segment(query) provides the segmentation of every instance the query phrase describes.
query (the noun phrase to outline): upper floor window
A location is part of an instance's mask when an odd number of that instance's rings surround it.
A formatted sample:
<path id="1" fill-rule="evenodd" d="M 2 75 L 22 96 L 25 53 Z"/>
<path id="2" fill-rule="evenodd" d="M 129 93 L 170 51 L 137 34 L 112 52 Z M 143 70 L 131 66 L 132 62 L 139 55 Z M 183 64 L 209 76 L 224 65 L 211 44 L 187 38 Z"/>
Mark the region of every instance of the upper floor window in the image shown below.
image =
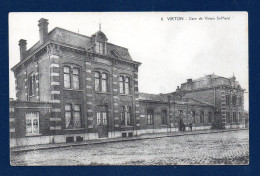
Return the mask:
<path id="1" fill-rule="evenodd" d="M 154 113 L 152 109 L 148 109 L 147 112 L 147 124 L 149 125 L 153 125 L 154 123 Z"/>
<path id="2" fill-rule="evenodd" d="M 80 128 L 81 126 L 81 114 L 80 105 L 78 105 L 66 104 L 65 107 L 65 127 L 68 128 Z"/>
<path id="3" fill-rule="evenodd" d="M 242 104 L 242 97 L 239 97 L 239 106 L 243 105 Z"/>
<path id="4" fill-rule="evenodd" d="M 95 91 L 102 92 L 108 92 L 108 77 L 107 73 L 105 73 L 95 72 L 94 74 L 95 80 L 94 78 L 95 82 Z"/>
<path id="5" fill-rule="evenodd" d="M 96 52 L 100 54 L 105 54 L 105 43 L 101 42 L 96 42 Z"/>
<path id="6" fill-rule="evenodd" d="M 232 98 L 232 105 L 236 105 L 237 97 L 234 95 Z"/>
<path id="7" fill-rule="evenodd" d="M 204 111 L 201 111 L 200 114 L 200 123 L 204 123 Z"/>
<path id="8" fill-rule="evenodd" d="M 132 125 L 131 109 L 131 107 L 129 106 L 122 106 L 121 109 L 121 125 L 123 125 L 127 126 Z"/>
<path id="9" fill-rule="evenodd" d="M 120 94 L 130 94 L 130 77 L 124 76 L 120 76 L 119 79 L 119 90 Z"/>
<path id="10" fill-rule="evenodd" d="M 36 95 L 36 75 L 35 74 L 31 74 L 28 79 L 29 87 L 29 96 L 33 96 Z"/>
<path id="11" fill-rule="evenodd" d="M 63 70 L 64 74 L 64 87 L 69 89 L 72 88 L 77 90 L 79 89 L 80 81 L 79 72 L 80 72 L 79 68 L 72 68 L 68 66 L 65 66 Z"/>
<path id="12" fill-rule="evenodd" d="M 167 123 L 167 110 L 162 110 L 161 113 L 161 121 L 162 125 L 166 125 Z"/>
<path id="13" fill-rule="evenodd" d="M 39 113 L 28 113 L 25 115 L 26 121 L 26 134 L 31 135 L 35 134 L 39 134 Z"/>
<path id="14" fill-rule="evenodd" d="M 230 105 L 230 95 L 226 95 L 226 105 Z"/>

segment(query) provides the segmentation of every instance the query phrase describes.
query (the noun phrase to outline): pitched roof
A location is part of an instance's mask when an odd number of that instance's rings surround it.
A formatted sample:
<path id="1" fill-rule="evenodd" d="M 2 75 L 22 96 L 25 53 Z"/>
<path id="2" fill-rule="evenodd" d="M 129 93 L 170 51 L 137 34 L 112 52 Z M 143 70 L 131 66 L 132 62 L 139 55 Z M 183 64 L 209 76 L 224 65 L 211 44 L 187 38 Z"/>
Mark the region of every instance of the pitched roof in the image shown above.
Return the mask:
<path id="1" fill-rule="evenodd" d="M 91 47 L 91 37 L 90 37 L 63 29 L 58 27 L 57 27 L 48 33 L 48 40 L 51 40 L 67 44 L 78 47 L 88 49 Z M 107 46 L 108 56 L 112 57 L 116 57 L 111 53 L 113 50 L 116 51 L 119 58 L 127 60 L 132 60 L 127 48 L 126 48 L 112 44 L 108 42 L 107 41 Z M 34 52 L 37 48 L 41 46 L 41 44 L 39 41 L 27 51 L 27 55 L 29 55 Z"/>
<path id="2" fill-rule="evenodd" d="M 167 99 L 164 98 L 158 94 L 153 94 L 143 93 L 139 93 L 139 100 L 141 101 L 145 101 L 160 102 L 167 102 Z"/>

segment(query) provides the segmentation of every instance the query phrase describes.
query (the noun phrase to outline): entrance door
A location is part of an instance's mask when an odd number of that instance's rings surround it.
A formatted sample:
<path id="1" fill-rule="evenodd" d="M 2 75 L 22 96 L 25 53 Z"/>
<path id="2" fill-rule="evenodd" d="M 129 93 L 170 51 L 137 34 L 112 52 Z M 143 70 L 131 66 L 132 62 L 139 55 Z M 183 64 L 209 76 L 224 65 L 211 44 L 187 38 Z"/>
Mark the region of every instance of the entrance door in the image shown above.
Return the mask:
<path id="1" fill-rule="evenodd" d="M 98 137 L 101 138 L 108 137 L 108 121 L 107 112 L 97 112 L 97 123 Z"/>

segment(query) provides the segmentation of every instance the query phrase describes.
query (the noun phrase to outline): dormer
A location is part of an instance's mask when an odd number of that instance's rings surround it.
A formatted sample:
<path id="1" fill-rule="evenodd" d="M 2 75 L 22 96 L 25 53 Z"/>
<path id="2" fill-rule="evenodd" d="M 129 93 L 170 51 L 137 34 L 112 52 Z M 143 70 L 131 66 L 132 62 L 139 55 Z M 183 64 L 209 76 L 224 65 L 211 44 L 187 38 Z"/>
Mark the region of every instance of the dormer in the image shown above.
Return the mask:
<path id="1" fill-rule="evenodd" d="M 93 43 L 95 47 L 94 48 L 95 52 L 102 55 L 106 55 L 107 53 L 107 40 L 108 40 L 106 36 L 101 30 L 101 26 L 100 25 L 99 29 L 100 30 L 91 36 Z"/>

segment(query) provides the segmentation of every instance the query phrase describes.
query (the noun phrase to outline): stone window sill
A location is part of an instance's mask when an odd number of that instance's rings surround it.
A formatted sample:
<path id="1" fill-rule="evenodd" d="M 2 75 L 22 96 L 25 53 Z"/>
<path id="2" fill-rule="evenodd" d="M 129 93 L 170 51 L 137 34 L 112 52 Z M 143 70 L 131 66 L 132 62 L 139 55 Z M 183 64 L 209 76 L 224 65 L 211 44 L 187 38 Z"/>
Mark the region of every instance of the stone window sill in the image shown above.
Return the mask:
<path id="1" fill-rule="evenodd" d="M 25 136 L 27 137 L 40 136 L 43 134 L 26 134 Z"/>
<path id="2" fill-rule="evenodd" d="M 69 131 L 82 130 L 86 130 L 83 128 L 71 128 L 69 129 L 65 129 L 65 131 Z"/>
<path id="3" fill-rule="evenodd" d="M 83 92 L 83 90 L 79 89 L 72 89 L 64 88 L 65 91 L 74 91 Z"/>

